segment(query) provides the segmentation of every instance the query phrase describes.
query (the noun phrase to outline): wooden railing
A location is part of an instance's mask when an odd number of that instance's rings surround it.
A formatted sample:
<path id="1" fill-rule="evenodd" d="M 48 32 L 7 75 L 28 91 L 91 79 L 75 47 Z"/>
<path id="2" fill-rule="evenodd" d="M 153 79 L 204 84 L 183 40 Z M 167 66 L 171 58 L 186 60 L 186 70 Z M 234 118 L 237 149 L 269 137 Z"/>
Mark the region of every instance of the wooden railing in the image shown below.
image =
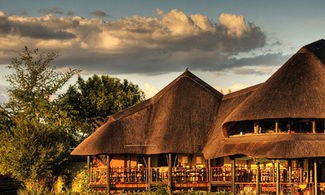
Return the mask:
<path id="1" fill-rule="evenodd" d="M 225 166 L 221 167 L 211 167 L 211 181 L 209 181 L 209 171 L 207 167 L 200 168 L 196 167 L 190 167 L 186 168 L 182 167 L 172 167 L 172 182 L 174 186 L 204 186 L 208 187 L 208 183 L 219 184 L 231 184 L 232 180 L 231 170 L 232 171 L 231 166 Z M 110 183 L 113 185 L 128 185 L 139 184 L 143 186 L 148 186 L 149 182 L 153 185 L 160 183 L 168 184 L 168 167 L 140 168 L 132 167 L 134 168 L 110 168 Z M 257 182 L 256 178 L 257 172 L 257 168 L 237 165 L 235 170 L 235 187 L 237 192 L 250 192 L 256 190 Z M 304 178 L 301 178 L 303 174 L 301 168 L 293 168 L 290 181 L 288 170 L 281 167 L 279 176 L 280 182 L 280 187 L 281 191 L 290 193 L 292 192 L 301 185 L 312 186 L 312 182 L 306 182 Z M 261 192 L 274 192 L 276 188 L 276 172 L 273 167 L 267 166 L 269 167 L 260 167 L 260 174 L 259 183 Z M 90 174 L 90 184 L 95 185 L 107 185 L 107 170 L 106 166 L 101 168 L 92 168 Z"/>

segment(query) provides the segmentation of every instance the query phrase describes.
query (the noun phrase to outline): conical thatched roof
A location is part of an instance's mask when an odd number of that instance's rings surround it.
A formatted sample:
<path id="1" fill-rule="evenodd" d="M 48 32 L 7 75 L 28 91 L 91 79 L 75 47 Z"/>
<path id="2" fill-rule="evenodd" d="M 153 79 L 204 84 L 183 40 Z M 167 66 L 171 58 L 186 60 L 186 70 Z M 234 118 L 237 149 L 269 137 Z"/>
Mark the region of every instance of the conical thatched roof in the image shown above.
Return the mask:
<path id="1" fill-rule="evenodd" d="M 227 104 L 226 95 L 223 99 L 218 112 L 218 120 L 216 123 L 216 127 L 211 135 L 203 151 L 204 156 L 208 159 L 231 155 L 242 154 L 254 157 L 279 158 L 304 158 L 325 156 L 325 134 L 275 134 L 245 135 L 241 136 L 227 137 L 226 129 L 227 125 L 233 122 L 246 121 L 251 121 L 263 119 L 302 118 L 325 118 L 325 40 L 321 40 L 308 45 L 302 48 L 294 55 L 275 73 L 264 83 L 257 86 L 252 90 L 245 89 L 240 96 L 232 95 L 232 101 Z"/>
<path id="2" fill-rule="evenodd" d="M 320 40 L 304 47 L 301 49 L 294 55 L 274 74 L 257 90 L 248 98 L 243 102 L 225 119 L 224 123 L 237 121 L 266 119 L 275 118 L 325 118 L 325 67 L 324 63 L 325 51 L 325 40 Z"/>
<path id="3" fill-rule="evenodd" d="M 186 71 L 152 98 L 109 117 L 108 121 L 85 140 L 70 154 L 75 155 L 92 155 L 109 153 L 110 154 L 134 153 L 143 154 L 172 153 L 201 153 L 202 149 L 206 142 L 209 130 L 213 128 L 215 116 L 223 95 L 188 71 Z"/>

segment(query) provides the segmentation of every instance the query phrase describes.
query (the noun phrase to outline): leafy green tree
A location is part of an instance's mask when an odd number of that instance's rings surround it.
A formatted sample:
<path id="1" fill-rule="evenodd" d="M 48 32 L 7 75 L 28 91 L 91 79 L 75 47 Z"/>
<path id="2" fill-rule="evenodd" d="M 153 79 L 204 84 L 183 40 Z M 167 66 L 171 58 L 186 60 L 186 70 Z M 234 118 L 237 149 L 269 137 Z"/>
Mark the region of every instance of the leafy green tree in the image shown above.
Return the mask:
<path id="1" fill-rule="evenodd" d="M 18 57 L 12 59 L 11 64 L 7 67 L 13 71 L 7 78 L 10 83 L 9 93 L 10 99 L 3 111 L 8 118 L 12 123 L 10 127 L 0 134 L 0 174 L 7 174 L 22 182 L 26 188 L 35 189 L 39 189 L 39 191 L 49 191 L 57 177 L 64 169 L 64 164 L 69 156 L 70 147 L 74 142 L 72 136 L 69 132 L 71 128 L 68 124 L 61 121 L 68 121 L 66 112 L 61 109 L 57 101 L 51 101 L 51 96 L 57 92 L 78 70 L 70 70 L 65 73 L 56 72 L 51 63 L 59 54 L 56 52 L 41 52 L 37 49 L 31 50 L 26 47 Z"/>
<path id="2" fill-rule="evenodd" d="M 102 76 L 94 75 L 86 81 L 79 76 L 76 85 L 70 87 L 65 95 L 61 97 L 61 100 L 65 106 L 65 110 L 69 112 L 69 116 L 73 118 L 74 124 L 73 123 L 74 128 L 79 129 L 83 136 L 86 136 L 92 133 L 108 116 L 131 106 L 142 101 L 144 98 L 144 93 L 140 90 L 138 86 L 130 82 L 126 79 L 122 81 L 118 78 L 114 78 L 104 75 Z"/>
<path id="3" fill-rule="evenodd" d="M 9 113 L 7 110 L 0 105 L 0 135 L 2 131 L 8 131 L 9 129 L 12 125 L 13 124 L 10 118 Z"/>

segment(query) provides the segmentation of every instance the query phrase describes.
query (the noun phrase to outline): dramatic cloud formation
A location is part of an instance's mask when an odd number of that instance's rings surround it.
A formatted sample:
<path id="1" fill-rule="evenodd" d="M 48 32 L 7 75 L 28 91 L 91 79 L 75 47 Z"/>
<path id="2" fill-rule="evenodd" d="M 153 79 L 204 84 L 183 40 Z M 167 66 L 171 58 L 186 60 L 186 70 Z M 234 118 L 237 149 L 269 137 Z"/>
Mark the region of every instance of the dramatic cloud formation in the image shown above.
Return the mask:
<path id="1" fill-rule="evenodd" d="M 199 70 L 214 71 L 225 70 L 248 65 L 277 65 L 277 60 L 283 58 L 282 54 L 268 54 L 247 58 L 233 58 L 238 54 L 252 51 L 265 46 L 266 42 L 266 35 L 259 27 L 252 23 L 246 22 L 243 16 L 223 13 L 219 18 L 219 22 L 213 22 L 205 16 L 198 14 L 188 15 L 176 9 L 166 13 L 158 9 L 156 17 L 143 17 L 137 16 L 121 18 L 115 21 L 106 21 L 100 18 L 64 17 L 57 17 L 51 14 L 41 17 L 35 17 L 9 16 L 0 11 L 0 63 L 8 63 L 11 57 L 24 46 L 46 49 L 57 50 L 63 55 L 56 61 L 58 67 L 75 65 L 79 69 L 90 71 L 94 70 L 112 74 L 127 73 L 136 73 L 157 74 L 175 71 L 181 71 L 188 67 L 192 70 Z M 107 13 L 98 13 L 96 15 L 103 16 Z M 51 13 L 61 11 L 51 10 Z"/>
<path id="2" fill-rule="evenodd" d="M 0 35 L 1 35 L 0 39 L 3 39 L 2 42 L 7 43 L 12 41 L 12 38 L 27 37 L 38 39 L 45 39 L 43 40 L 52 39 L 68 39 L 75 38 L 75 34 L 62 30 L 56 30 L 54 26 L 49 26 L 44 23 L 40 22 L 49 19 L 43 18 L 26 18 L 14 16 L 7 16 L 4 12 L 0 12 Z M 14 41 L 20 46 L 20 44 L 16 42 L 21 40 L 19 39 Z"/>
<path id="3" fill-rule="evenodd" d="M 99 17 L 106 17 L 109 15 L 107 14 L 103 11 L 99 10 L 92 12 L 89 14 Z"/>

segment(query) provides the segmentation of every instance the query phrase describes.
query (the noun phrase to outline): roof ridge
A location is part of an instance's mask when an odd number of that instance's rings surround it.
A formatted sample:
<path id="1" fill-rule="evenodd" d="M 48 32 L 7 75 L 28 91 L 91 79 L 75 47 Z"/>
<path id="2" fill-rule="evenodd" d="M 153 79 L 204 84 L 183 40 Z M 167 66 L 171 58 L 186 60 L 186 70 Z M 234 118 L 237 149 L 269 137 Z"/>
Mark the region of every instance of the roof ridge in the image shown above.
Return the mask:
<path id="1" fill-rule="evenodd" d="M 202 80 L 192 73 L 187 69 L 183 73 L 176 78 L 174 80 L 152 97 L 144 101 L 137 104 L 131 106 L 125 109 L 111 115 L 114 119 L 115 120 L 128 116 L 138 111 L 148 107 L 156 103 L 163 95 L 167 93 L 167 91 L 177 83 L 180 79 L 184 78 L 188 78 L 199 85 L 213 95 L 217 96 L 218 98 L 222 99 L 223 95 L 217 90 Z"/>

